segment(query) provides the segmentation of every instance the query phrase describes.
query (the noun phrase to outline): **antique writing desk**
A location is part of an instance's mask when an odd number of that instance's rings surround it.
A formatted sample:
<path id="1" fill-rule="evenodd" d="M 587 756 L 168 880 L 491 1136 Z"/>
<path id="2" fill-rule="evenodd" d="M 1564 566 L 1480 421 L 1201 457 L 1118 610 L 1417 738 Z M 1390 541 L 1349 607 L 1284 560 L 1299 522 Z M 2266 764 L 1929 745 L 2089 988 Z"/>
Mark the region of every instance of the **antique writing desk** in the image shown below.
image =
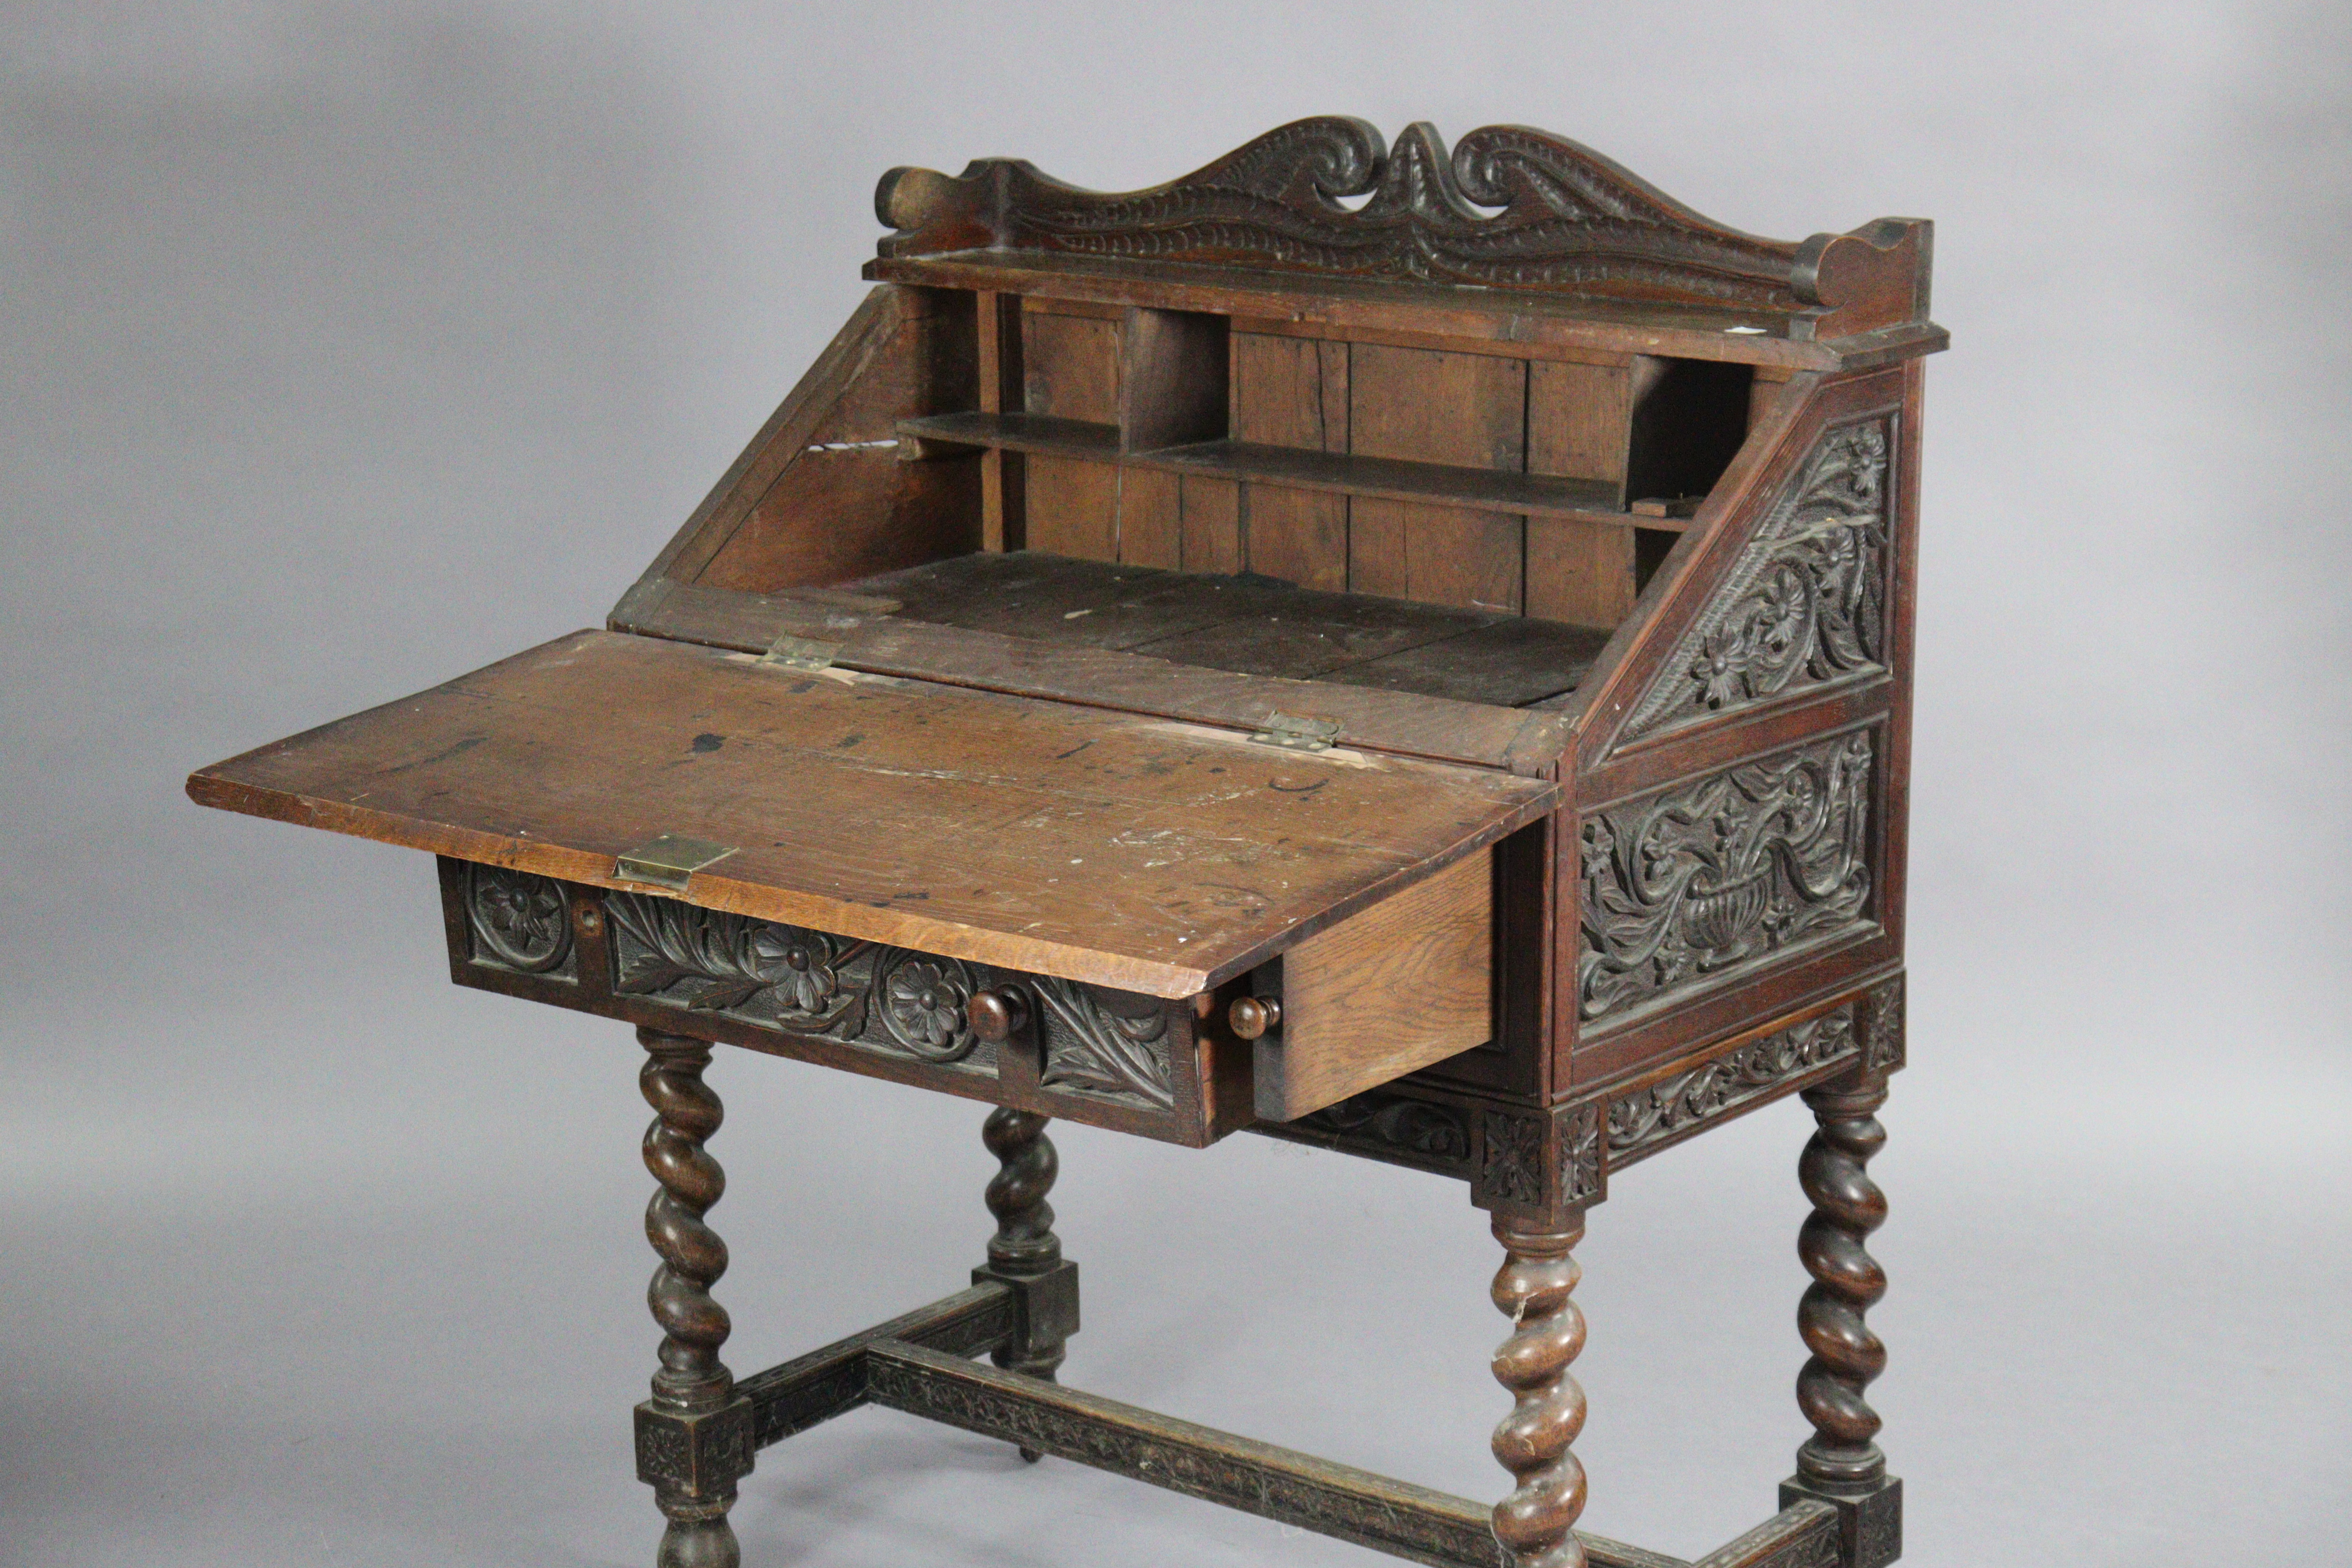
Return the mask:
<path id="1" fill-rule="evenodd" d="M 1888 1073 L 1903 1063 L 1902 921 L 1920 360 L 1947 339 L 1927 318 L 1930 226 L 1899 218 L 1791 244 L 1722 228 L 1576 143 L 1516 126 L 1475 131 L 1450 154 L 1425 124 L 1389 146 L 1360 121 L 1288 124 L 1173 184 L 1124 195 L 1078 191 L 1007 159 L 883 177 L 877 288 L 607 621 L 410 698 L 198 772 L 196 801 L 434 851 L 456 982 L 627 1021 L 644 1046 L 660 1367 L 636 1418 L 639 1470 L 668 1520 L 661 1563 L 735 1563 L 727 1512 L 759 1448 L 863 1403 L 878 1403 L 1433 1564 L 1670 1564 L 1660 1555 L 1581 1534 L 1575 1242 L 1618 1172 L 1742 1110 L 1801 1091 L 1820 1125 L 1804 1155 L 1801 1411 L 1813 1427 L 1771 1520 L 1703 1560 L 1711 1568 L 1878 1567 L 1898 1554 L 1900 1506 L 1863 1392 L 1885 1359 L 1863 1316 L 1885 1285 L 1864 1245 L 1884 1205 L 1866 1173 Z M 1517 1402 L 1492 1441 L 1516 1485 L 1494 1509 L 1058 1387 L 1078 1286 L 1051 1226 L 1052 1116 L 1195 1146 L 1248 1129 L 1464 1181 L 1505 1249 L 1492 1296 L 1514 1325 L 1493 1366 Z M 719 1042 L 988 1101 L 997 1233 L 970 1289 L 799 1360 L 738 1380 L 721 1362 L 719 1100 L 702 1080 Z"/>

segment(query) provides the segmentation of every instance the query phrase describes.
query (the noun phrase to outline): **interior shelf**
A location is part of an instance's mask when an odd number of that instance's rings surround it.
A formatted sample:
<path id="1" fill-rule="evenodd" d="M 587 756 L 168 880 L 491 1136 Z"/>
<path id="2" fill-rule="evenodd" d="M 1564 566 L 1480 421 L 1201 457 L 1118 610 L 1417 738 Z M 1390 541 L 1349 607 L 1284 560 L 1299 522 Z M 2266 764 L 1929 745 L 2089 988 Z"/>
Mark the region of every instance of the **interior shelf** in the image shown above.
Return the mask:
<path id="1" fill-rule="evenodd" d="M 1036 415 L 966 412 L 901 420 L 897 427 L 901 435 L 928 440 L 1160 469 L 1237 480 L 1253 480 L 1297 489 L 1535 516 L 1569 517 L 1647 529 L 1685 530 L 1690 520 L 1633 514 L 1617 504 L 1615 488 L 1605 482 L 1320 451 L 1231 440 L 1215 440 L 1137 451 L 1122 451 L 1117 426 Z"/>
<path id="2" fill-rule="evenodd" d="M 1196 668 L 1401 691 L 1499 707 L 1533 707 L 1573 690 L 1607 639 L 1608 633 L 1510 615 L 1444 607 L 1362 595 L 1305 590 L 1269 578 L 1195 574 L 1080 560 L 1033 552 L 969 554 L 837 585 L 895 620 L 954 626 L 1049 644 L 1130 653 Z"/>

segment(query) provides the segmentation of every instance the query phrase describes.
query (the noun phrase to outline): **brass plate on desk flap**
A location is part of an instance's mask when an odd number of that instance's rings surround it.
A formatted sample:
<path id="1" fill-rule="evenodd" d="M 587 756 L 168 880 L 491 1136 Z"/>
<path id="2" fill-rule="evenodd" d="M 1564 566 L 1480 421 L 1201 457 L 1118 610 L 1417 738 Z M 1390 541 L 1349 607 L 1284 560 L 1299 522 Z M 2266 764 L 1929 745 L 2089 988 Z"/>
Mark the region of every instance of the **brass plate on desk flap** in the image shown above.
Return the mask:
<path id="1" fill-rule="evenodd" d="M 651 884 L 683 891 L 694 873 L 736 853 L 735 847 L 670 834 L 664 834 L 616 857 L 613 876 L 617 880 Z"/>
<path id="2" fill-rule="evenodd" d="M 761 659 L 761 663 L 812 672 L 824 670 L 832 666 L 840 650 L 839 644 L 783 635 L 773 641 Z"/>
<path id="3" fill-rule="evenodd" d="M 1262 728 L 1248 737 L 1255 742 L 1293 750 L 1313 752 L 1328 750 L 1336 742 L 1342 727 L 1338 721 L 1318 719 L 1276 711 L 1269 714 Z"/>
<path id="4" fill-rule="evenodd" d="M 198 772 L 188 786 L 199 802 L 594 886 L 632 886 L 617 867 L 663 836 L 737 848 L 690 871 L 693 905 L 963 960 L 1173 999 L 1206 992 L 1334 922 L 1400 893 L 1553 808 L 1559 785 L 1507 773 L 1344 749 L 1289 751 L 1252 744 L 1246 732 L 908 679 L 786 679 L 745 653 L 592 630 L 569 636 L 439 687 Z"/>

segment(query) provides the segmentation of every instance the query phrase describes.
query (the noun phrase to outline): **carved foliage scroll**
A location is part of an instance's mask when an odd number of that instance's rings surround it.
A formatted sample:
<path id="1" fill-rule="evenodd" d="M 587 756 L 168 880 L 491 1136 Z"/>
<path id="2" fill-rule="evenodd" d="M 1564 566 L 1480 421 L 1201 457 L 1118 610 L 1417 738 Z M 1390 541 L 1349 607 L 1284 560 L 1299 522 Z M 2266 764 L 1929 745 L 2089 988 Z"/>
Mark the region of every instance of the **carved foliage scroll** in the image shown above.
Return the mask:
<path id="1" fill-rule="evenodd" d="M 1168 1006 L 1159 999 L 1108 991 L 1061 979 L 1042 976 L 1032 983 L 1041 1005 L 1040 1024 L 1044 1048 L 1040 1084 L 1162 1110 L 1174 1105 Z"/>
<path id="2" fill-rule="evenodd" d="M 1887 470 L 1895 435 L 1893 416 L 1879 415 L 1829 429 L 1784 497 L 1760 524 L 1707 605 L 1682 638 L 1626 722 L 1621 744 L 1795 692 L 1882 672 L 1885 667 L 1890 544 Z"/>
<path id="3" fill-rule="evenodd" d="M 469 931 L 471 958 L 476 963 L 519 973 L 570 980 L 577 977 L 577 958 L 572 937 L 570 913 L 562 885 L 544 876 L 471 862 L 465 867 L 465 905 Z"/>
<path id="4" fill-rule="evenodd" d="M 942 1065 L 984 1057 L 964 1012 L 978 982 L 970 967 L 957 961 L 697 907 L 656 897 L 614 891 L 605 900 L 614 941 L 614 992 L 697 1012 L 712 1012 L 784 1032 L 871 1047 Z"/>
<path id="5" fill-rule="evenodd" d="M 1585 818 L 1582 832 L 1582 948 L 1579 962 L 1579 1005 L 1587 1022 L 1614 1019 L 1712 986 L 1734 971 L 1853 930 L 1867 921 L 1873 884 L 1869 850 L 1874 732 L 1859 731 L 1828 738 L 1602 809 Z"/>
<path id="6" fill-rule="evenodd" d="M 1879 1076 L 1904 1066 L 1903 977 L 1898 975 L 1818 1016 L 1746 1043 L 1652 1084 L 1612 1095 L 1588 1108 L 1603 1120 L 1609 1165 L 1613 1169 L 1679 1139 L 1696 1127 L 1855 1069 Z"/>
<path id="7" fill-rule="evenodd" d="M 1606 1117 L 1611 1154 L 1621 1158 L 1673 1137 L 1695 1124 L 1720 1117 L 1752 1101 L 1775 1096 L 1816 1068 L 1861 1055 L 1853 1004 L 1753 1042 L 1702 1066 L 1610 1101 Z"/>
<path id="8" fill-rule="evenodd" d="M 1279 127 L 1186 177 L 1143 191 L 1103 194 L 1065 184 L 1018 161 L 982 160 L 954 180 L 928 171 L 893 171 L 878 195 L 883 219 L 901 231 L 882 243 L 886 257 L 985 244 L 1095 258 L 1212 263 L 1508 288 L 1537 288 L 1785 311 L 1801 305 L 1798 245 L 1742 234 L 1698 215 L 1610 160 L 1569 139 L 1522 126 L 1490 126 L 1469 132 L 1450 154 L 1433 125 L 1416 121 L 1386 148 L 1377 129 L 1356 119 L 1319 116 Z M 1341 198 L 1370 197 L 1352 210 Z"/>

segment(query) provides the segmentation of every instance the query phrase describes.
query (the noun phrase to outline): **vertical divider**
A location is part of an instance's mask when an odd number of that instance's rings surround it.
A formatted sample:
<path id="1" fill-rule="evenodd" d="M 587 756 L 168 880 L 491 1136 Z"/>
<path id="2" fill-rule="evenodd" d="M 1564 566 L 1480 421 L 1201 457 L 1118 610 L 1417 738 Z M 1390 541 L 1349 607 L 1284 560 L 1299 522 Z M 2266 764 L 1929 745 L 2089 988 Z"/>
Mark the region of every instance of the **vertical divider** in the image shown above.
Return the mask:
<path id="1" fill-rule="evenodd" d="M 978 293 L 979 397 L 982 413 L 1020 413 L 1024 402 L 1020 295 L 982 290 Z M 982 549 L 992 552 L 1019 550 L 1025 546 L 1025 468 L 1023 454 L 991 447 L 982 457 Z"/>

